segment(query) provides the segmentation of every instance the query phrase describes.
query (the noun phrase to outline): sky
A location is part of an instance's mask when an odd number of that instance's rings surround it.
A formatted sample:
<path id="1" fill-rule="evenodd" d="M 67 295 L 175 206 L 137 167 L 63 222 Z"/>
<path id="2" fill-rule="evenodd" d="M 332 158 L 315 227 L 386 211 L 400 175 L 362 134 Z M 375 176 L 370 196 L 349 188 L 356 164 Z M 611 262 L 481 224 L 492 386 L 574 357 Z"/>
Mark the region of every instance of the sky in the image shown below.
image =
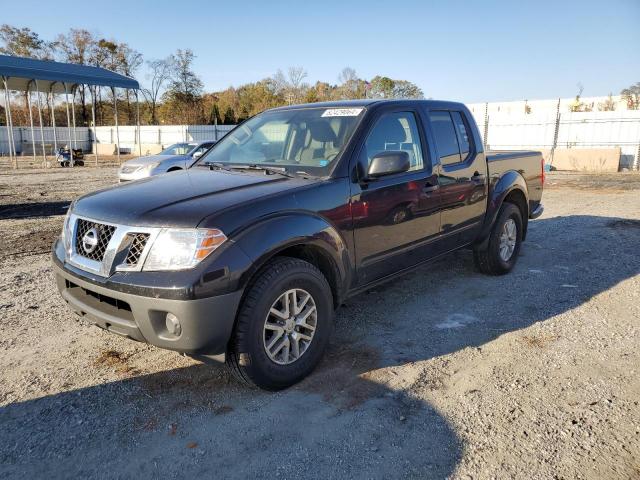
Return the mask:
<path id="1" fill-rule="evenodd" d="M 554 98 L 576 96 L 578 82 L 584 86 L 583 96 L 618 94 L 621 89 L 640 81 L 640 0 L 470 1 L 365 1 L 333 0 L 307 1 L 250 0 L 221 2 L 203 0 L 78 2 L 56 0 L 55 4 L 25 0 L 14 2 L 4 1 L 0 22 L 32 29 L 47 41 L 72 28 L 84 28 L 102 37 L 125 42 L 142 53 L 145 59 L 163 58 L 179 48 L 192 50 L 197 57 L 193 68 L 203 81 L 206 91 L 215 91 L 262 79 L 290 66 L 304 66 L 311 84 L 317 80 L 336 83 L 340 71 L 347 66 L 355 69 L 360 78 L 370 79 L 377 74 L 412 81 L 422 89 L 426 97 L 471 102 Z M 137 78 L 145 85 L 145 74 L 142 70 Z"/>

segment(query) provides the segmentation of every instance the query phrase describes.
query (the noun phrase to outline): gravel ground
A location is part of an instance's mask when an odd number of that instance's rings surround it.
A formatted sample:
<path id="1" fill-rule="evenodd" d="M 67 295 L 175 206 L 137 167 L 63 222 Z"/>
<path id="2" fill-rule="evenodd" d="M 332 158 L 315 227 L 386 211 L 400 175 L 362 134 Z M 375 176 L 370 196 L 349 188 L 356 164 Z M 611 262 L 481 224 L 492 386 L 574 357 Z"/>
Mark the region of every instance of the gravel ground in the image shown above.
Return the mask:
<path id="1" fill-rule="evenodd" d="M 544 199 L 546 213 L 532 224 L 518 264 L 512 274 L 494 279 L 474 272 L 470 251 L 457 252 L 402 279 L 353 298 L 338 313 L 334 339 L 324 362 L 312 376 L 290 390 L 274 394 L 248 389 L 231 379 L 224 368 L 204 365 L 181 355 L 123 339 L 90 326 L 70 312 L 56 293 L 48 251 L 60 229 L 65 208 L 75 196 L 115 182 L 115 168 L 83 168 L 0 172 L 0 407 L 0 478 L 136 477 L 306 478 L 640 478 L 640 176 L 632 174 L 594 175 L 550 173 Z"/>

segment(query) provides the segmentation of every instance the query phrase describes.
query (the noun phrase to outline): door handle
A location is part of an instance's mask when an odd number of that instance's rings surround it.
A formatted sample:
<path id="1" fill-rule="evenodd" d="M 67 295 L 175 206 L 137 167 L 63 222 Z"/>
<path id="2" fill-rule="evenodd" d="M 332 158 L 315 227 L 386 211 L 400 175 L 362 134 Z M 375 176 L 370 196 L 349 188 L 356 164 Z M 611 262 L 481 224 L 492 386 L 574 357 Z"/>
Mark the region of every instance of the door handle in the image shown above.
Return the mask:
<path id="1" fill-rule="evenodd" d="M 485 175 L 481 174 L 480 173 L 476 171 L 471 178 L 471 179 L 474 183 L 481 184 L 485 182 Z"/>
<path id="2" fill-rule="evenodd" d="M 435 191 L 439 189 L 439 185 L 428 185 L 424 187 L 423 187 L 422 191 L 425 193 L 429 193 Z"/>

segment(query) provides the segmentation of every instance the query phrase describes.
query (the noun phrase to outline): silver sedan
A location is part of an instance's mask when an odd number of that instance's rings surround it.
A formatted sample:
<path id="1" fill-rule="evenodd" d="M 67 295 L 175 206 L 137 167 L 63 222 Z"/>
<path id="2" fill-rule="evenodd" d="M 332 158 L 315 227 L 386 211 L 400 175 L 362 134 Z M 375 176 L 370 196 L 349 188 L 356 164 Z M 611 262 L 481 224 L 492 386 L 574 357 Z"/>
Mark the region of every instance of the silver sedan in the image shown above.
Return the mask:
<path id="1" fill-rule="evenodd" d="M 156 155 L 151 155 L 132 159 L 124 163 L 120 168 L 118 174 L 120 182 L 136 180 L 163 173 L 179 170 L 183 170 L 190 167 L 207 151 L 216 143 L 213 141 L 207 141 L 203 142 L 179 143 L 172 145 Z"/>

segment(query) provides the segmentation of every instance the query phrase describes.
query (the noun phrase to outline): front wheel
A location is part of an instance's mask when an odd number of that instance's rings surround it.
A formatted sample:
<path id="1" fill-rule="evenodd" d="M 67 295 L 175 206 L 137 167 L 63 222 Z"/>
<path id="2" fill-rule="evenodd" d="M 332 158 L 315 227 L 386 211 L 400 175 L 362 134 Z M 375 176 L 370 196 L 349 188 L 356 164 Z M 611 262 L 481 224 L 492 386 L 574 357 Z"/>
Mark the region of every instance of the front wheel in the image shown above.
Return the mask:
<path id="1" fill-rule="evenodd" d="M 481 272 L 492 275 L 500 275 L 505 274 L 512 270 L 517 261 L 522 241 L 523 221 L 521 213 L 518 207 L 511 203 L 504 203 L 501 208 L 488 240 L 484 247 L 474 249 L 474 260 L 476 265 Z"/>
<path id="2" fill-rule="evenodd" d="M 226 361 L 235 377 L 246 383 L 268 390 L 277 390 L 289 387 L 306 377 L 320 361 L 330 338 L 334 314 L 331 289 L 325 277 L 314 265 L 296 258 L 280 257 L 269 262 L 258 274 L 248 291 L 240 308 L 235 329 L 229 344 Z"/>

